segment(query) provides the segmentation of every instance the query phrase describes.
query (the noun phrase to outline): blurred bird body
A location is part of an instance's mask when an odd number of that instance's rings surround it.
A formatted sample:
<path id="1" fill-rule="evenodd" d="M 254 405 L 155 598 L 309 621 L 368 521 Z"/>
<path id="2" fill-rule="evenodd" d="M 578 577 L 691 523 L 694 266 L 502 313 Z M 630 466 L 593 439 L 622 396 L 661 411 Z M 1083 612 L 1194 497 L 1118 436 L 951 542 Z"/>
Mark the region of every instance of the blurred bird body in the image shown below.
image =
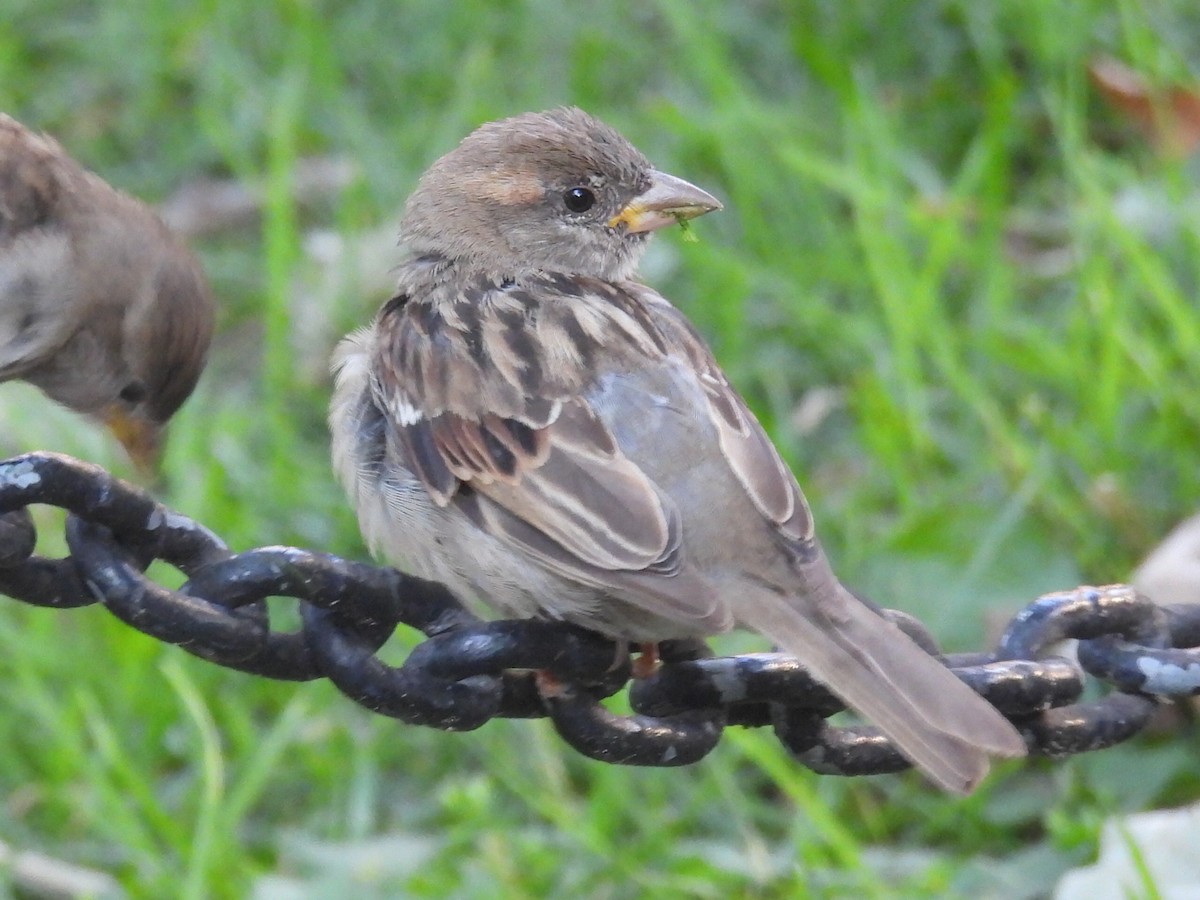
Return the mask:
<path id="1" fill-rule="evenodd" d="M 564 109 L 484 125 L 427 172 L 407 206 L 401 232 L 411 257 L 401 268 L 396 297 L 382 308 L 373 326 L 346 339 L 334 358 L 338 376 L 331 412 L 334 462 L 372 549 L 406 568 L 511 616 L 548 616 L 581 624 L 621 640 L 645 642 L 718 633 L 738 625 L 760 632 L 797 657 L 846 701 L 881 726 L 940 786 L 968 791 L 986 771 L 989 754 L 1020 755 L 1024 744 L 1008 722 L 896 628 L 843 589 L 813 533 L 810 512 L 794 478 L 693 327 L 668 301 L 631 277 L 650 231 L 721 207 L 708 193 L 655 169 L 616 132 L 578 110 Z"/>
<path id="2" fill-rule="evenodd" d="M 37 386 L 55 401 L 106 424 L 140 465 L 151 467 L 156 461 L 166 423 L 192 391 L 203 368 L 213 329 L 213 301 L 198 263 L 149 208 L 81 168 L 54 140 L 28 130 L 0 113 L 0 380 L 22 379 Z"/>

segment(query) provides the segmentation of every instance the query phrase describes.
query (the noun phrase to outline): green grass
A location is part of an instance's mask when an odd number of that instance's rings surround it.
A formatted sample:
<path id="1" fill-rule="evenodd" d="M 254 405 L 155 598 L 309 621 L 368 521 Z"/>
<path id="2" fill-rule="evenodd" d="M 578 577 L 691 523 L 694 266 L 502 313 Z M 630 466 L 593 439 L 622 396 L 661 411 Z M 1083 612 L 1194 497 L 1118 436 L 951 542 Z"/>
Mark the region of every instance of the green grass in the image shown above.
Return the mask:
<path id="1" fill-rule="evenodd" d="M 385 294 L 374 288 L 396 257 L 365 273 L 346 264 L 334 290 L 319 290 L 302 241 L 316 227 L 346 239 L 394 224 L 419 171 L 481 120 L 569 101 L 617 125 L 657 163 L 717 193 L 727 210 L 694 223 L 697 244 L 663 235 L 644 268 L 648 279 L 696 320 L 801 477 L 842 576 L 883 603 L 918 613 L 954 648 L 982 647 L 987 617 L 1004 620 L 1041 591 L 1119 579 L 1200 496 L 1198 245 L 1195 164 L 1163 159 L 1088 86 L 1087 60 L 1112 54 L 1164 84 L 1199 78 L 1200 13 L 1186 0 L 1111 3 L 819 2 L 739 5 L 659 0 L 611 5 L 310 3 L 93 4 L 14 0 L 0 23 L 0 108 L 50 132 L 107 179 L 152 201 L 200 175 L 235 176 L 262 188 L 261 223 L 197 243 L 224 308 L 212 367 L 173 431 L 165 500 L 220 532 L 236 549 L 287 542 L 359 557 L 366 555 L 327 465 L 325 360 L 337 336 L 366 321 Z M 220 670 L 135 634 L 97 610 L 57 613 L 1 604 L 0 839 L 114 873 L 135 897 L 265 897 L 301 881 L 312 896 L 768 896 L 1021 896 L 1052 883 L 1058 871 L 1089 858 L 1105 814 L 1197 797 L 1196 757 L 1180 734 L 1072 761 L 1005 766 L 970 800 L 945 800 L 912 776 L 843 783 L 799 770 L 764 733 L 730 733 L 708 760 L 688 770 L 637 771 L 592 764 L 564 750 L 545 723 L 497 722 L 466 736 L 407 728 L 357 709 L 328 685 L 279 685 Z M 43 410 L 37 393 L 5 384 L 4 455 L 41 447 L 71 451 L 128 473 L 116 450 L 68 413 Z M 337 198 L 299 207 L 290 196 L 296 160 L 317 153 L 352 158 L 360 175 Z M 815 427 L 797 428 L 795 412 L 815 388 L 834 388 L 839 401 Z"/>

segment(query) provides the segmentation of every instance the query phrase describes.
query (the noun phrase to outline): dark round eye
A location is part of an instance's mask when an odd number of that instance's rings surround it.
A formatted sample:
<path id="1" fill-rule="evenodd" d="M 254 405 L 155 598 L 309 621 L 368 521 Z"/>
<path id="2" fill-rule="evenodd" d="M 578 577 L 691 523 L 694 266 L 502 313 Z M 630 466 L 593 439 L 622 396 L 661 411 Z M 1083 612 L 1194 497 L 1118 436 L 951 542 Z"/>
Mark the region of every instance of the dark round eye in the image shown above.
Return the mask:
<path id="1" fill-rule="evenodd" d="M 576 213 L 582 213 L 592 208 L 596 201 L 594 193 L 589 189 L 582 187 L 576 187 L 566 191 L 563 196 L 564 203 L 569 211 Z"/>
<path id="2" fill-rule="evenodd" d="M 147 392 L 146 386 L 141 381 L 133 381 L 124 386 L 119 393 L 119 398 L 123 401 L 132 405 L 135 405 L 145 399 Z"/>

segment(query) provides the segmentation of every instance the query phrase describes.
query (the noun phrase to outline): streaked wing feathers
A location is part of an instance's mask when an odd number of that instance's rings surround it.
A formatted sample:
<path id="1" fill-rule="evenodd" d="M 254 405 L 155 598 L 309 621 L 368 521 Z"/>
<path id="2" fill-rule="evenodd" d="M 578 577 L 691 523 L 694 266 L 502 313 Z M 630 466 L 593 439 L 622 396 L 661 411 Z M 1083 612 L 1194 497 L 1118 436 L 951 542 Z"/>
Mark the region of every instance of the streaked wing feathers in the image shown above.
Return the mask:
<path id="1" fill-rule="evenodd" d="M 657 335 L 638 303 L 602 281 L 582 285 L 556 278 L 539 285 L 537 291 L 506 290 L 495 284 L 480 284 L 437 306 L 397 299 L 380 311 L 374 368 L 374 396 L 388 414 L 390 440 L 439 505 L 447 505 L 460 495 L 475 496 L 502 508 L 556 543 L 568 558 L 606 570 L 648 571 L 664 575 L 677 571 L 680 539 L 679 514 L 639 467 L 621 453 L 609 431 L 583 399 L 602 336 L 609 338 L 605 353 L 633 357 L 663 354 Z"/>
<path id="2" fill-rule="evenodd" d="M 717 433 L 720 447 L 734 474 L 760 513 L 777 526 L 783 536 L 794 541 L 810 541 L 814 533 L 812 516 L 795 478 L 744 401 L 730 385 L 703 340 L 684 316 L 657 293 L 641 285 L 635 285 L 636 294 L 654 313 L 670 343 L 688 358 L 708 402 L 708 413 Z"/>
<path id="3" fill-rule="evenodd" d="M 757 508 L 789 538 L 804 539 L 812 530 L 807 508 L 794 480 L 749 410 L 728 384 L 702 340 L 676 310 L 646 287 L 553 276 L 523 290 L 484 281 L 445 299 L 412 302 L 400 296 L 381 310 L 373 370 L 376 401 L 388 412 L 389 439 L 438 504 L 460 503 L 488 531 L 498 532 L 557 567 L 674 576 L 680 568 L 681 521 L 675 505 L 616 444 L 613 435 L 584 399 L 601 352 L 606 365 L 635 367 L 674 353 L 689 360 L 698 375 L 724 457 Z"/>
<path id="4" fill-rule="evenodd" d="M 542 433 L 549 435 L 549 450 L 542 464 L 524 470 L 520 479 L 473 485 L 478 492 L 545 534 L 573 556 L 589 564 L 611 570 L 647 570 L 667 575 L 677 571 L 681 529 L 678 511 L 637 465 L 618 451 L 610 434 L 591 409 L 579 401 L 564 405 L 562 415 Z"/>

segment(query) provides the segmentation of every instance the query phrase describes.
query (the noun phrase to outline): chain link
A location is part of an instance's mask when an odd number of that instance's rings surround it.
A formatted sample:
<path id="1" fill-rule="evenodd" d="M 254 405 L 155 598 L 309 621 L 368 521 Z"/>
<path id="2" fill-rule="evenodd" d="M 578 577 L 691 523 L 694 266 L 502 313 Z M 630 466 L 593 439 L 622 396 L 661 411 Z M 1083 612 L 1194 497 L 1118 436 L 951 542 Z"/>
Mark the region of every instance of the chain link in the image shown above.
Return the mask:
<path id="1" fill-rule="evenodd" d="M 674 766 L 696 762 L 715 748 L 726 725 L 770 727 L 796 759 L 818 772 L 853 776 L 898 771 L 909 765 L 887 738 L 870 725 L 834 726 L 827 719 L 845 707 L 792 657 L 768 653 L 719 658 L 701 641 L 668 641 L 659 648 L 663 664 L 652 676 L 633 680 L 629 695 L 634 715 L 616 715 L 601 703 L 631 680 L 628 648 L 572 625 L 544 620 L 484 621 L 465 608 L 444 587 L 402 573 L 292 547 L 266 547 L 235 554 L 210 530 L 92 464 L 51 453 L 33 453 L 0 462 L 0 592 L 34 605 L 69 609 L 98 602 L 132 627 L 211 662 L 255 675 L 294 682 L 326 677 L 359 705 L 405 722 L 448 730 L 471 731 L 495 717 L 550 717 L 562 738 L 585 756 L 619 765 Z M 1043 595 L 1013 617 L 995 652 L 944 656 L 955 673 L 1014 722 L 1033 753 L 1056 757 L 1109 747 L 1143 729 L 1160 700 L 1200 693 L 1200 606 L 1159 607 L 1124 584 Z M 40 504 L 65 508 L 68 558 L 51 560 L 34 554 L 38 536 L 27 507 Z M 377 653 L 401 625 L 426 635 L 399 667 L 385 664 Z M 293 633 L 272 628 L 266 600 L 290 596 L 299 602 L 301 627 Z M 176 591 L 147 579 L 145 569 L 157 559 L 176 567 L 189 579 Z M 908 615 L 883 611 L 932 654 L 939 652 L 927 628 Z M 1110 686 L 1099 700 L 1080 701 L 1087 675 Z M 1077 663 L 1055 652 L 1058 642 L 1078 639 Z"/>

